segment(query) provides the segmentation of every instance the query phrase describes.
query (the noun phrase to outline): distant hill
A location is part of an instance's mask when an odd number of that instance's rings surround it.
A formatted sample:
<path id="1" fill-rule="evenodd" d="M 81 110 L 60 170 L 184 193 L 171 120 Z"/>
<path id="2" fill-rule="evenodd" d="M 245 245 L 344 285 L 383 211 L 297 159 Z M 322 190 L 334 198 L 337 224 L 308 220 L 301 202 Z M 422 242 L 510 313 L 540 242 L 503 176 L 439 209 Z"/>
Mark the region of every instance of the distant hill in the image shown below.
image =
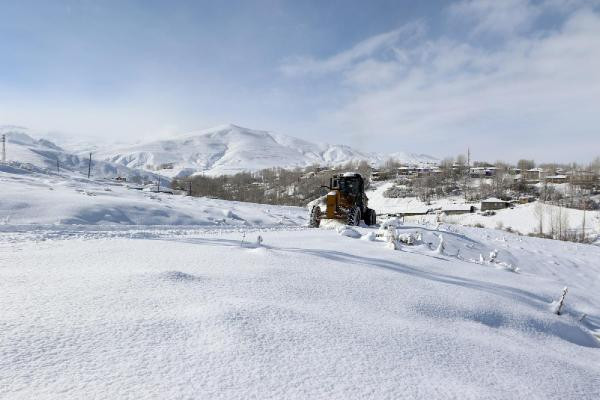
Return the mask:
<path id="1" fill-rule="evenodd" d="M 206 130 L 189 133 L 183 137 L 175 139 L 153 141 L 148 143 L 111 149 L 100 151 L 97 156 L 107 161 L 129 167 L 149 169 L 170 177 L 185 176 L 200 173 L 212 175 L 232 174 L 243 171 L 254 171 L 266 168 L 277 167 L 291 168 L 308 166 L 313 164 L 328 165 L 337 165 L 358 160 L 365 160 L 376 166 L 391 157 L 403 162 L 418 164 L 436 162 L 435 157 L 406 153 L 395 153 L 389 156 L 373 153 L 359 151 L 344 145 L 317 144 L 293 137 L 271 132 L 249 129 L 234 125 L 225 125 Z"/>
<path id="2" fill-rule="evenodd" d="M 61 174 L 78 175 L 87 175 L 89 160 L 87 154 L 76 154 L 61 147 L 46 139 L 35 139 L 26 127 L 10 126 L 0 126 L 0 134 L 5 134 L 7 142 L 6 151 L 7 161 L 25 164 L 30 164 L 41 170 L 46 170 L 52 173 L 57 172 L 57 160 L 58 160 Z M 94 178 L 113 178 L 119 176 L 126 177 L 130 179 L 150 180 L 154 181 L 159 177 L 155 174 L 147 171 L 130 168 L 124 165 L 99 159 L 94 155 L 92 165 L 92 174 Z"/>

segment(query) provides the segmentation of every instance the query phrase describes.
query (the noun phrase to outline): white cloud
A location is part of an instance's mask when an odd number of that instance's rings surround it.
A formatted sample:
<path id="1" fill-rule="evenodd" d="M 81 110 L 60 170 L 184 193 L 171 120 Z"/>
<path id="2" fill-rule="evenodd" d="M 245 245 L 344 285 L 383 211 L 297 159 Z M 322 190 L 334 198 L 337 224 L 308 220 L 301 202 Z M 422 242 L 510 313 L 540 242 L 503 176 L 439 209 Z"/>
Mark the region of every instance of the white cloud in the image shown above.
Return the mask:
<path id="1" fill-rule="evenodd" d="M 344 63 L 342 85 L 352 89 L 341 105 L 323 113 L 322 124 L 340 132 L 355 132 L 370 138 L 377 134 L 378 142 L 419 151 L 433 151 L 442 156 L 458 151 L 470 144 L 482 157 L 515 159 L 526 156 L 572 160 L 578 157 L 593 157 L 600 143 L 600 114 L 597 110 L 600 99 L 600 14 L 587 6 L 564 14 L 562 22 L 554 29 L 527 33 L 519 28 L 531 22 L 516 22 L 509 28 L 512 35 L 506 35 L 493 47 L 447 38 L 425 38 L 404 47 L 388 42 L 359 60 L 353 59 Z M 474 31 L 497 29 L 507 17 L 506 9 L 486 9 L 492 14 L 481 17 L 473 27 Z M 321 61 L 315 60 L 314 65 L 329 65 L 326 60 L 336 60 L 337 56 Z M 575 150 L 572 145 L 578 141 L 596 146 L 580 146 Z M 395 58 L 379 55 L 393 50 Z M 578 154 L 565 154 L 569 148 Z M 524 14 L 535 15 L 526 8 Z M 325 74 L 326 68 L 319 68 Z"/>
<path id="2" fill-rule="evenodd" d="M 533 3 L 527 0 L 465 0 L 452 4 L 448 9 L 450 17 L 460 20 L 461 23 L 470 24 L 472 33 L 475 34 L 488 33 L 506 35 L 510 35 L 531 28 L 535 20 L 542 13 L 542 5 Z"/>
<path id="3" fill-rule="evenodd" d="M 332 72 L 342 70 L 352 65 L 356 62 L 378 53 L 392 49 L 395 44 L 400 40 L 410 40 L 423 34 L 423 23 L 417 22 L 407 25 L 401 28 L 377 35 L 371 37 L 358 43 L 350 49 L 321 60 L 305 56 L 289 59 L 282 63 L 281 68 L 282 72 L 288 76 L 295 76 L 309 74 L 319 74 Z"/>

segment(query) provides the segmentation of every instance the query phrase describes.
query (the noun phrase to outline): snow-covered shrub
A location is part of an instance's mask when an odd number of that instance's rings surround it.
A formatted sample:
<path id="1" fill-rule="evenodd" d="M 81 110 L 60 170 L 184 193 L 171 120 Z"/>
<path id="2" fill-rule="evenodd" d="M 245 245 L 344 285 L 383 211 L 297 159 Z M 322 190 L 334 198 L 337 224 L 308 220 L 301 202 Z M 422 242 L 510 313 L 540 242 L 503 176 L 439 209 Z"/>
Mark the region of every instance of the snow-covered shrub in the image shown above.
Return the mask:
<path id="1" fill-rule="evenodd" d="M 396 227 L 388 224 L 387 229 L 384 230 L 383 236 L 387 244 L 386 246 L 391 249 L 396 250 L 400 249 L 401 246 L 398 240 L 398 233 Z"/>
<path id="2" fill-rule="evenodd" d="M 410 190 L 408 190 L 405 186 L 401 186 L 393 185 L 386 189 L 383 194 L 383 197 L 388 198 L 402 198 L 410 196 L 411 194 Z"/>
<path id="3" fill-rule="evenodd" d="M 499 250 L 495 249 L 489 253 L 489 259 L 486 260 L 483 254 L 479 254 L 479 259 L 477 260 L 472 259 L 469 261 L 482 265 L 486 264 L 491 265 L 499 269 L 506 270 L 506 271 L 515 272 L 515 273 L 519 271 L 518 267 L 512 264 L 502 261 L 498 261 L 498 251 Z"/>
<path id="4" fill-rule="evenodd" d="M 442 255 L 444 254 L 445 246 L 443 235 L 440 234 L 439 237 L 439 241 L 440 239 L 438 246 L 435 251 L 437 252 L 435 253 Z"/>
<path id="5" fill-rule="evenodd" d="M 422 237 L 421 233 L 405 233 L 397 235 L 397 240 L 407 245 L 416 245 L 422 243 Z"/>
<path id="6" fill-rule="evenodd" d="M 396 217 L 390 217 L 382 222 L 380 225 L 380 230 L 386 230 L 390 227 L 394 227 L 402 226 L 403 224 L 402 220 L 400 218 Z"/>
<path id="7" fill-rule="evenodd" d="M 561 312 L 564 305 L 564 301 L 569 288 L 565 287 L 564 287 L 561 295 L 559 299 L 551 303 L 551 308 L 554 314 L 561 315 Z"/>

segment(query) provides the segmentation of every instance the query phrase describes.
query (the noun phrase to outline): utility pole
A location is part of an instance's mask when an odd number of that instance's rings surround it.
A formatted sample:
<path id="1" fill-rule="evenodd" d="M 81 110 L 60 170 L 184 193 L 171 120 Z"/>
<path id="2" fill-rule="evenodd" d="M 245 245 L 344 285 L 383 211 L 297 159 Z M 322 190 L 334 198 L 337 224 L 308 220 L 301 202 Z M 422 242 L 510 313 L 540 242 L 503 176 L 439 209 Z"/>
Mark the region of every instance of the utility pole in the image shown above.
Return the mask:
<path id="1" fill-rule="evenodd" d="M 158 178 L 157 185 L 157 193 L 161 192 L 160 191 L 160 178 Z"/>
<path id="2" fill-rule="evenodd" d="M 470 148 L 468 148 L 467 153 L 467 166 L 470 167 Z"/>
<path id="3" fill-rule="evenodd" d="M 91 151 L 89 154 L 88 173 L 88 175 L 87 176 L 89 180 L 91 173 L 92 154 Z"/>
<path id="4" fill-rule="evenodd" d="M 468 146 L 467 153 L 467 162 L 465 180 L 465 200 L 468 201 L 468 196 L 470 180 L 470 149 Z"/>
<path id="5" fill-rule="evenodd" d="M 2 163 L 5 163 L 6 161 L 6 135 L 4 134 L 2 134 Z"/>
<path id="6" fill-rule="evenodd" d="M 57 174 L 60 173 L 59 165 L 59 161 L 57 157 L 56 162 L 57 170 Z"/>
<path id="7" fill-rule="evenodd" d="M 192 196 L 192 182 L 190 178 L 188 189 L 188 195 L 191 196 Z"/>

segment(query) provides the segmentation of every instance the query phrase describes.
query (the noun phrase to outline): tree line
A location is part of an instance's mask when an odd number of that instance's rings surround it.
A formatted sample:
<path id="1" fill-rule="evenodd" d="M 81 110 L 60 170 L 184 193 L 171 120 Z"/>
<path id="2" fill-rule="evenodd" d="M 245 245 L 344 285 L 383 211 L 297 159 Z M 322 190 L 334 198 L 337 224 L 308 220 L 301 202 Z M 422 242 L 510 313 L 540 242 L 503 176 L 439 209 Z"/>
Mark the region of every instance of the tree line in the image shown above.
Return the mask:
<path id="1" fill-rule="evenodd" d="M 174 179 L 171 184 L 172 188 L 189 192 L 192 196 L 217 198 L 227 200 L 258 203 L 264 204 L 304 206 L 309 202 L 325 194 L 328 190 L 322 187 L 329 185 L 329 180 L 332 175 L 352 171 L 359 172 L 366 180 L 368 185 L 371 168 L 366 161 L 355 161 L 333 168 L 322 167 L 316 164 L 303 168 L 288 169 L 280 168 L 271 168 L 253 172 L 242 172 L 232 175 L 209 176 L 197 175 L 191 177 Z"/>

